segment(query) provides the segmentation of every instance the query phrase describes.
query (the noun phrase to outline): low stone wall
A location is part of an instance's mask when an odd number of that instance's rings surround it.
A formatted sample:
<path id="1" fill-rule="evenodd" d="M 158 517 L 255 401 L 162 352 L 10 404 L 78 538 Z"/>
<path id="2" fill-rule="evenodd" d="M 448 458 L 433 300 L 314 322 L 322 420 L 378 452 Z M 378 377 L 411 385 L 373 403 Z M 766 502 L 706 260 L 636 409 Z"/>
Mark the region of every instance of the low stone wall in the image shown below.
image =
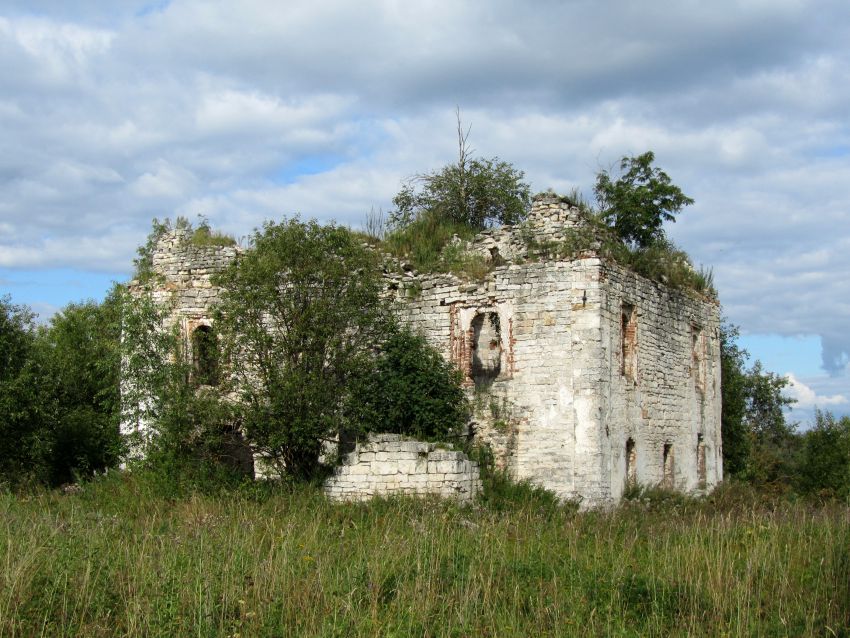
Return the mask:
<path id="1" fill-rule="evenodd" d="M 462 452 L 437 448 L 436 444 L 403 439 L 401 435 L 389 434 L 371 435 L 367 442 L 358 443 L 354 451 L 348 454 L 333 476 L 325 482 L 324 491 L 331 500 L 366 500 L 376 496 L 399 494 L 435 495 L 469 501 L 482 490 L 478 464 L 470 460 Z"/>

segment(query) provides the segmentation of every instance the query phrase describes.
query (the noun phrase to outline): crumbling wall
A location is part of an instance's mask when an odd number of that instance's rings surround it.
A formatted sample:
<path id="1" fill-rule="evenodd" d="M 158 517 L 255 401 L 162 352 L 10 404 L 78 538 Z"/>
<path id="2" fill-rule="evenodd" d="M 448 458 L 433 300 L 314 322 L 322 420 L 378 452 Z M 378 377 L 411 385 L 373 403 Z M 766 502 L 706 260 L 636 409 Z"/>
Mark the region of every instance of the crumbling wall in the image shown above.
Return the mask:
<path id="1" fill-rule="evenodd" d="M 407 299 L 401 311 L 412 326 L 423 334 L 467 375 L 466 382 L 475 411 L 472 427 L 475 439 L 491 446 L 498 465 L 505 468 L 517 479 L 528 479 L 567 498 L 582 497 L 593 503 L 608 494 L 602 484 L 601 443 L 598 436 L 602 426 L 598 390 L 602 376 L 599 259 L 587 258 L 568 262 L 529 262 L 497 266 L 484 282 L 467 283 L 450 276 L 423 276 L 417 297 Z M 482 347 L 480 324 L 486 321 L 490 328 Z M 476 351 L 486 347 L 486 365 Z M 478 374 L 482 367 L 490 371 L 489 375 Z"/>
<path id="2" fill-rule="evenodd" d="M 324 490 L 328 497 L 334 500 L 365 500 L 373 497 L 401 494 L 432 495 L 455 498 L 461 501 L 469 501 L 481 491 L 481 482 L 477 463 L 469 460 L 462 452 L 443 449 L 434 444 L 404 439 L 400 434 L 378 434 L 370 437 L 366 442 L 358 443 L 353 451 L 346 455 L 342 464 L 335 469 L 335 474 L 324 483 Z"/>
<path id="3" fill-rule="evenodd" d="M 619 499 L 630 475 L 635 483 L 668 485 L 683 490 L 710 488 L 721 479 L 718 311 L 716 303 L 658 284 L 587 252 L 570 259 L 535 259 L 528 246 L 558 245 L 581 220 L 580 212 L 563 199 L 547 195 L 536 198 L 526 227 L 494 229 L 478 236 L 469 247 L 483 255 L 500 255 L 483 281 L 469 282 L 450 275 L 400 275 L 397 282 L 405 319 L 462 370 L 475 410 L 472 436 L 493 448 L 497 463 L 519 479 L 528 479 L 561 495 L 595 505 Z"/>
<path id="4" fill-rule="evenodd" d="M 398 298 L 400 315 L 461 370 L 475 411 L 470 434 L 493 449 L 496 462 L 518 479 L 528 479 L 566 498 L 581 499 L 586 505 L 617 501 L 627 483 L 668 484 L 682 490 L 709 489 L 722 479 L 720 415 L 719 318 L 718 304 L 646 279 L 587 250 L 570 258 L 553 258 L 554 250 L 584 218 L 581 212 L 564 199 L 548 193 L 535 198 L 528 220 L 520 226 L 491 229 L 479 234 L 466 248 L 491 261 L 491 271 L 481 281 L 468 281 L 450 274 L 417 274 L 410 266 L 386 269 L 387 290 Z M 168 325 L 179 324 L 188 356 L 201 368 L 205 358 L 192 353 L 194 331 L 212 323 L 211 310 L 222 292 L 212 284 L 211 277 L 237 257 L 240 248 L 193 247 L 181 230 L 162 237 L 153 256 L 153 296 L 156 302 L 173 305 Z M 415 470 L 421 449 L 416 447 L 416 458 L 399 459 L 395 471 L 380 475 L 367 490 L 413 490 L 446 482 Z M 356 476 L 371 476 L 373 460 L 357 459 L 332 482 L 329 493 L 351 497 L 367 481 Z M 395 439 L 382 442 L 410 455 L 414 443 Z M 461 463 L 454 453 L 430 449 L 426 454 L 449 455 L 429 460 Z M 398 479 L 409 470 L 418 478 L 411 483 Z M 367 458 L 378 451 L 360 448 Z"/>
<path id="5" fill-rule="evenodd" d="M 605 284 L 601 315 L 603 330 L 603 354 L 608 372 L 598 388 L 606 418 L 604 472 L 609 478 L 612 499 L 618 499 L 631 471 L 635 482 L 646 485 L 660 485 L 685 491 L 709 489 L 722 480 L 719 306 L 695 293 L 676 290 L 644 278 L 616 264 L 606 264 L 603 273 Z"/>
<path id="6" fill-rule="evenodd" d="M 213 276 L 221 271 L 234 260 L 241 250 L 238 246 L 192 246 L 190 238 L 191 231 L 176 229 L 164 234 L 158 241 L 152 256 L 152 281 L 150 286 L 155 301 L 173 305 L 175 319 L 183 319 L 196 322 L 192 326 L 205 324 L 210 318 L 210 310 L 219 299 L 221 290 L 212 283 Z M 130 282 L 131 290 L 140 289 L 139 282 Z"/>
<path id="7" fill-rule="evenodd" d="M 213 325 L 212 308 L 220 299 L 221 289 L 212 283 L 213 276 L 220 272 L 235 259 L 241 250 L 238 246 L 194 246 L 191 242 L 191 230 L 179 228 L 164 233 L 158 240 L 152 254 L 151 270 L 144 282 L 133 280 L 128 285 L 130 294 L 136 296 L 148 294 L 157 307 L 166 311 L 163 329 L 168 330 L 177 326 L 183 339 L 182 348 L 188 360 L 193 362 L 199 382 L 215 385 L 215 380 L 218 376 L 218 362 L 210 358 L 216 349 L 211 347 L 203 353 L 198 350 L 201 345 L 213 346 L 209 341 L 214 338 L 214 331 L 202 334 Z M 121 424 L 121 434 L 148 440 L 148 425 L 125 417 Z M 122 379 L 122 387 L 126 387 L 134 380 Z"/>

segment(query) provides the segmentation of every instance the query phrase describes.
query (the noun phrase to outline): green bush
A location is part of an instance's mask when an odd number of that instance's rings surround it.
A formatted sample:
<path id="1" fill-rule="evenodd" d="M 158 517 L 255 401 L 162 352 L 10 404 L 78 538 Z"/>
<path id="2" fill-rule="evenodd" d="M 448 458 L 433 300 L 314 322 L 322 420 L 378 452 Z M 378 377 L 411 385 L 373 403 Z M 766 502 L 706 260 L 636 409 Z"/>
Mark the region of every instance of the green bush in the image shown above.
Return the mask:
<path id="1" fill-rule="evenodd" d="M 444 221 L 463 225 L 474 230 L 480 230 L 495 224 L 517 224 L 526 217 L 530 201 L 530 187 L 524 180 L 524 173 L 511 164 L 496 157 L 490 159 L 470 157 L 471 152 L 467 147 L 469 128 L 464 132 L 458 110 L 457 117 L 458 161 L 435 171 L 416 175 L 408 179 L 393 201 L 396 208 L 390 215 L 390 224 L 396 228 L 402 228 L 425 216 L 432 216 Z"/>
<path id="2" fill-rule="evenodd" d="M 815 425 L 803 435 L 803 446 L 802 457 L 799 469 L 799 483 L 802 490 L 806 493 L 824 497 L 832 497 L 850 501 L 850 417 L 845 416 L 838 419 L 829 412 L 817 411 Z"/>
<path id="3" fill-rule="evenodd" d="M 190 243 L 196 247 L 226 247 L 235 245 L 236 241 L 233 237 L 219 231 L 213 231 L 206 220 L 202 220 L 198 227 L 193 230 L 190 239 Z"/>
<path id="4" fill-rule="evenodd" d="M 392 432 L 428 440 L 443 439 L 452 435 L 461 435 L 469 417 L 469 405 L 461 385 L 461 374 L 454 365 L 447 361 L 421 336 L 404 327 L 394 327 L 383 342 L 370 370 L 355 382 L 351 409 L 356 421 L 367 431 Z"/>
<path id="5" fill-rule="evenodd" d="M 103 303 L 88 302 L 69 305 L 52 317 L 49 325 L 36 328 L 28 308 L 12 305 L 8 298 L 0 298 L 0 483 L 17 486 L 30 482 L 57 485 L 70 482 L 115 465 L 121 449 L 118 427 L 119 403 L 118 369 L 119 365 L 120 303 L 115 288 Z"/>

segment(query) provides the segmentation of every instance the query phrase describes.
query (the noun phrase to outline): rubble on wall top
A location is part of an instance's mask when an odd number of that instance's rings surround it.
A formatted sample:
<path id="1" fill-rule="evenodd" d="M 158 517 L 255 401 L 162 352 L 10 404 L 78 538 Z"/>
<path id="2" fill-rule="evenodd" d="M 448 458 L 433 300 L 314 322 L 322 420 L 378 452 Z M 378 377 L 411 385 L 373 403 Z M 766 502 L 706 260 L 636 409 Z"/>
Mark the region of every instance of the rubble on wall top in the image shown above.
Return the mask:
<path id="1" fill-rule="evenodd" d="M 488 258 L 496 258 L 508 262 L 528 257 L 529 243 L 544 244 L 563 241 L 570 229 L 586 225 L 585 213 L 568 198 L 554 193 L 540 193 L 533 198 L 531 209 L 526 219 L 522 224 L 513 226 L 509 225 L 488 229 L 477 234 L 467 245 L 468 250 L 479 253 Z"/>

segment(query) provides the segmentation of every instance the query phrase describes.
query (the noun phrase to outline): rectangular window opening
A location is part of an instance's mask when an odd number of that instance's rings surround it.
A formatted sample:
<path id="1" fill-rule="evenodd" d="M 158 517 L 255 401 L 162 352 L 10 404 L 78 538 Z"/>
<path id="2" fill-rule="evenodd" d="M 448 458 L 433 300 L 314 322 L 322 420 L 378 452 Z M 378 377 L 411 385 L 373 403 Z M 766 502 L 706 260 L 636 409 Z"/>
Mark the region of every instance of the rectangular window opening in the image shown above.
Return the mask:
<path id="1" fill-rule="evenodd" d="M 477 387 L 489 385 L 498 377 L 501 371 L 502 347 L 500 318 L 496 312 L 483 312 L 475 315 L 471 323 L 471 346 L 470 375 L 473 379 Z"/>
<path id="2" fill-rule="evenodd" d="M 621 316 L 621 374 L 629 381 L 635 382 L 637 377 L 637 315 L 635 306 L 628 304 L 623 304 Z"/>
<path id="3" fill-rule="evenodd" d="M 700 393 L 704 392 L 705 373 L 704 369 L 705 355 L 705 342 L 703 338 L 703 331 L 701 327 L 695 324 L 691 324 L 691 344 L 692 348 L 691 369 L 691 373 L 696 390 Z"/>
<path id="4" fill-rule="evenodd" d="M 704 438 L 702 434 L 698 434 L 697 439 L 697 471 L 699 487 L 703 489 L 706 485 L 706 450 Z"/>
<path id="5" fill-rule="evenodd" d="M 627 486 L 634 486 L 637 482 L 636 451 L 634 439 L 630 438 L 626 442 L 626 471 L 625 473 Z"/>
<path id="6" fill-rule="evenodd" d="M 663 470 L 662 487 L 668 489 L 672 489 L 674 484 L 674 462 L 672 444 L 670 443 L 665 443 L 663 449 Z"/>

